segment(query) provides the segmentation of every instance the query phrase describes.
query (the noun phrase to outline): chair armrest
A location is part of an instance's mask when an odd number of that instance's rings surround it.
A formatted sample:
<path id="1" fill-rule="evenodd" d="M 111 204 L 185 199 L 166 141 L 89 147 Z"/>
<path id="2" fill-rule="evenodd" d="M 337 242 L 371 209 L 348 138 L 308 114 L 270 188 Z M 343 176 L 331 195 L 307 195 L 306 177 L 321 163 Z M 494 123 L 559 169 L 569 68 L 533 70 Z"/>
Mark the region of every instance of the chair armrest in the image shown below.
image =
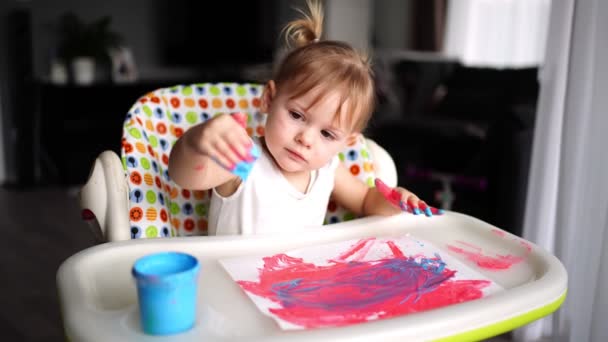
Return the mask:
<path id="1" fill-rule="evenodd" d="M 112 151 L 104 151 L 96 158 L 87 182 L 82 188 L 79 194 L 79 200 L 83 218 L 91 227 L 97 238 L 103 241 L 117 241 L 130 239 L 129 202 L 129 192 L 125 173 L 118 155 Z"/>
<path id="2" fill-rule="evenodd" d="M 397 174 L 396 166 L 392 158 L 385 149 L 380 146 L 373 140 L 369 138 L 365 137 L 368 148 L 372 156 L 372 160 L 374 161 L 374 169 L 376 177 L 381 179 L 384 183 L 391 187 L 397 186 L 398 179 Z"/>

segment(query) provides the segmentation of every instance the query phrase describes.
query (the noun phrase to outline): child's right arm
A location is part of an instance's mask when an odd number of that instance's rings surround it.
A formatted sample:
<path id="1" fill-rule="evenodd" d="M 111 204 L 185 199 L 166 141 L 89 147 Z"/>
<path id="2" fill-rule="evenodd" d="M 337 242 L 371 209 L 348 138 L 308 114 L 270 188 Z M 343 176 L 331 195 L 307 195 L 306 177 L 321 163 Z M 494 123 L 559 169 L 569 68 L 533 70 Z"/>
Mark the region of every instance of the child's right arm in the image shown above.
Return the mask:
<path id="1" fill-rule="evenodd" d="M 176 142 L 171 151 L 169 161 L 169 174 L 172 180 L 182 188 L 194 190 L 207 190 L 237 179 L 237 176 L 230 172 L 238 162 L 250 160 L 249 151 L 253 143 L 244 128 L 238 123 L 238 119 L 229 115 L 218 115 L 204 123 L 194 126 L 186 131 Z"/>

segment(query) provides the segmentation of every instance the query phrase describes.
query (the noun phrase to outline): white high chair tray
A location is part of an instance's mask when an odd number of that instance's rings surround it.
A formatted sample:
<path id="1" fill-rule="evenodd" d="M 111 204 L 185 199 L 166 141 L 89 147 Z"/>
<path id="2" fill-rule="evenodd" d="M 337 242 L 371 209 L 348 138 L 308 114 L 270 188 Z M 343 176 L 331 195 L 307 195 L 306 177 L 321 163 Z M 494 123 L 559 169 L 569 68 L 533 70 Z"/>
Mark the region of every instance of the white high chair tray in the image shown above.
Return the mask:
<path id="1" fill-rule="evenodd" d="M 431 218 L 406 214 L 389 217 L 371 217 L 319 228 L 313 228 L 297 234 L 197 237 L 162 239 L 134 240 L 102 244 L 83 251 L 67 259 L 58 270 L 57 279 L 66 334 L 70 341 L 228 341 L 244 339 L 250 341 L 359 340 L 363 341 L 408 340 L 478 340 L 508 331 L 556 311 L 566 297 L 567 273 L 559 260 L 539 247 L 484 222 L 466 215 L 450 212 Z M 367 237 L 397 236 L 408 234 L 429 242 L 473 268 L 503 287 L 503 291 L 475 300 L 422 312 L 341 327 L 290 331 L 282 330 L 273 319 L 261 313 L 252 301 L 217 261 L 229 257 L 253 255 L 272 255 L 303 247 Z M 187 252 L 197 257 L 202 266 L 199 282 L 197 323 L 194 328 L 184 333 L 164 337 L 145 335 L 140 328 L 135 284 L 130 272 L 135 259 L 148 254 L 168 250 Z M 526 255 L 524 260 L 507 269 L 499 270 L 484 269 L 460 254 L 451 252 L 446 246 L 457 241 L 463 241 L 500 254 Z"/>

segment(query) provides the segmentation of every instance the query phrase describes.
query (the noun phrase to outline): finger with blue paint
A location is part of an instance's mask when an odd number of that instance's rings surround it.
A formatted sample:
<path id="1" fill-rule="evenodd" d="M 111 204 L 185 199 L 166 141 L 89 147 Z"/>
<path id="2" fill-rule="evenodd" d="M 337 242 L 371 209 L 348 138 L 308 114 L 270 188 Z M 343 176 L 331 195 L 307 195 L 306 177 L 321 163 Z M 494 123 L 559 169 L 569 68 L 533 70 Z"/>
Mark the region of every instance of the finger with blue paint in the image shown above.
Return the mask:
<path id="1" fill-rule="evenodd" d="M 419 203 L 420 201 L 417 196 L 413 195 L 409 196 L 408 195 L 406 201 L 408 205 L 408 206 L 412 208 L 412 211 L 414 215 L 419 215 L 422 213 L 419 207 Z"/>
<path id="2" fill-rule="evenodd" d="M 217 164 L 244 180 L 248 177 L 253 165 L 261 153 L 248 135 L 246 129 L 247 115 L 243 113 L 235 113 L 230 115 L 217 115 L 213 118 L 209 120 L 200 128 L 201 132 L 190 136 L 191 140 L 190 145 L 213 160 Z M 195 170 L 200 171 L 204 171 L 204 165 L 196 165 Z"/>
<path id="3" fill-rule="evenodd" d="M 249 174 L 253 166 L 253 163 L 258 159 L 260 155 L 260 151 L 255 144 L 251 144 L 248 154 L 244 155 L 235 150 L 237 154 L 241 159 L 241 161 L 235 164 L 231 171 L 242 179 L 245 180 Z M 245 129 L 247 126 L 247 120 L 248 116 L 244 113 L 238 112 L 231 114 L 231 117 L 241 125 L 241 127 Z"/>
<path id="4" fill-rule="evenodd" d="M 442 215 L 446 212 L 442 209 L 439 209 L 428 205 L 425 201 L 421 200 L 416 197 L 417 198 L 408 203 L 412 203 L 411 205 L 415 208 L 414 210 L 414 214 L 416 215 L 424 213 L 426 217 L 431 217 L 434 215 Z"/>
<path id="5" fill-rule="evenodd" d="M 430 217 L 434 215 L 442 215 L 446 212 L 442 209 L 440 209 L 427 205 L 425 201 L 420 201 L 420 207 L 427 217 Z"/>
<path id="6" fill-rule="evenodd" d="M 398 187 L 396 188 L 390 188 L 383 182 L 380 179 L 376 178 L 375 183 L 377 189 L 389 202 L 398 207 L 403 211 L 418 215 L 423 213 L 428 217 L 435 215 L 440 215 L 444 214 L 444 211 L 427 205 L 424 201 L 420 200 L 416 195 L 403 188 Z"/>

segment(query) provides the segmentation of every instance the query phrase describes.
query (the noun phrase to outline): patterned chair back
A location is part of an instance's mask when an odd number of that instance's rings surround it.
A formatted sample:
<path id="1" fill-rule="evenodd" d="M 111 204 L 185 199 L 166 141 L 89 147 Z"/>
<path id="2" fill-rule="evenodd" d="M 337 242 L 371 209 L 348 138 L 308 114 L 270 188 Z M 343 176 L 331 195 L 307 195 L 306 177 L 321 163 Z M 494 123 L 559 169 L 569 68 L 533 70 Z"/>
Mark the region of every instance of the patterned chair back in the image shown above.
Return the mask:
<path id="1" fill-rule="evenodd" d="M 128 112 L 123 131 L 121 154 L 123 166 L 128 177 L 130 208 L 131 238 L 148 238 L 178 236 L 207 235 L 207 216 L 210 198 L 210 191 L 193 191 L 181 188 L 171 181 L 168 172 L 169 151 L 177 139 L 190 127 L 205 121 L 220 113 L 242 112 L 248 114 L 247 131 L 250 136 L 263 136 L 266 116 L 259 111 L 263 85 L 244 83 L 200 83 L 202 84 L 180 85 L 156 90 L 141 97 Z M 341 160 L 353 174 L 370 186 L 373 186 L 373 164 L 363 135 L 358 140 L 339 155 Z M 333 223 L 354 219 L 354 215 L 330 201 L 325 223 Z"/>

